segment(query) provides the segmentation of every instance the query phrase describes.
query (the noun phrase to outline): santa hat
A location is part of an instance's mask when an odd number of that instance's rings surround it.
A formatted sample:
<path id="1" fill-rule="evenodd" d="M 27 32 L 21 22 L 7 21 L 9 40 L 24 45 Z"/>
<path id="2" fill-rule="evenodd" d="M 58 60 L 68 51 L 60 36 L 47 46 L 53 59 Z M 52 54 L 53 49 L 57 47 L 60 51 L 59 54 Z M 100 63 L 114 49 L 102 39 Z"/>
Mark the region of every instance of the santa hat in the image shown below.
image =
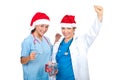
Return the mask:
<path id="1" fill-rule="evenodd" d="M 50 24 L 50 19 L 49 18 L 45 13 L 37 12 L 33 17 L 31 21 L 30 25 L 33 29 L 35 26 L 35 25 L 42 24 Z"/>
<path id="2" fill-rule="evenodd" d="M 62 18 L 61 23 L 61 27 L 70 27 L 68 28 L 76 27 L 75 16 L 71 15 L 66 15 Z"/>

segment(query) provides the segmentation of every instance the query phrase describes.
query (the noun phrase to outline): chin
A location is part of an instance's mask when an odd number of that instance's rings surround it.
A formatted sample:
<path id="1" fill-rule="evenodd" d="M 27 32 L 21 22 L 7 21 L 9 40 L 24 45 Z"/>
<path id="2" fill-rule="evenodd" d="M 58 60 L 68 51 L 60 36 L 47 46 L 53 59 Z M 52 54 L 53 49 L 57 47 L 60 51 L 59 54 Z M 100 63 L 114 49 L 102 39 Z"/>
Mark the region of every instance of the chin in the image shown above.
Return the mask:
<path id="1" fill-rule="evenodd" d="M 63 38 L 67 39 L 70 37 L 66 36 Z"/>
<path id="2" fill-rule="evenodd" d="M 44 33 L 39 34 L 42 36 L 44 36 Z"/>

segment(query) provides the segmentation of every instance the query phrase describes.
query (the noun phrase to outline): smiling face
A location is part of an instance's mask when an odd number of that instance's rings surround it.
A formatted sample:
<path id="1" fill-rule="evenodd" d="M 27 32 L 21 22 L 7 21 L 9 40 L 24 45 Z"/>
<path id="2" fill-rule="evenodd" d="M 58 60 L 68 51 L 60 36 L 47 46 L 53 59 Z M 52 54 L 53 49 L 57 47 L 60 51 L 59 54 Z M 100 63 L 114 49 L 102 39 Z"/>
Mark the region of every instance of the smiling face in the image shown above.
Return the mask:
<path id="1" fill-rule="evenodd" d="M 71 27 L 72 28 L 66 27 L 62 27 L 61 30 L 66 42 L 70 40 L 72 38 L 73 38 L 75 30 L 75 28 Z"/>
<path id="2" fill-rule="evenodd" d="M 37 35 L 40 37 L 41 37 L 47 32 L 49 25 L 47 24 L 40 24 L 35 26 Z"/>

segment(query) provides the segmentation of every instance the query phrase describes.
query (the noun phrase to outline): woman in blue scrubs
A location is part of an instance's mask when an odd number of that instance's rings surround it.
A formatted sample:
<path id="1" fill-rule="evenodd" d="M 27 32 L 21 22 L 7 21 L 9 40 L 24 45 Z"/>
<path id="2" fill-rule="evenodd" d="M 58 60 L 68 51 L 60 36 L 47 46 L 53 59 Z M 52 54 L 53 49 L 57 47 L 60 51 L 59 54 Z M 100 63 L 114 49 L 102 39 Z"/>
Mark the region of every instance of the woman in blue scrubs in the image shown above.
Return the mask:
<path id="1" fill-rule="evenodd" d="M 59 49 L 58 53 L 57 51 L 56 60 L 58 64 L 58 73 L 56 78 L 58 79 L 56 80 L 67 80 L 65 79 L 70 80 L 74 80 L 74 76 L 72 68 L 71 58 L 70 55 L 71 57 L 69 47 L 73 40 L 73 38 L 72 38 L 68 41 L 66 43 L 64 38 L 60 44 Z"/>
<path id="2" fill-rule="evenodd" d="M 61 23 L 61 30 L 64 37 L 65 38 L 62 38 L 57 42 L 56 43 L 53 47 L 53 52 L 52 61 L 53 63 L 57 63 L 58 65 L 58 71 L 56 75 L 56 80 L 89 80 L 89 75 L 87 61 L 87 52 L 89 48 L 97 36 L 100 30 L 101 26 L 102 19 L 103 15 L 103 8 L 101 6 L 95 5 L 94 7 L 97 14 L 97 16 L 94 23 L 89 30 L 89 31 L 82 35 L 77 36 L 75 32 L 76 28 L 77 28 L 76 25 L 75 16 L 73 15 L 66 15 L 62 18 Z M 80 34 L 79 31 L 78 29 L 78 34 Z"/>
<path id="3" fill-rule="evenodd" d="M 23 68 L 23 72 L 24 80 L 48 80 L 49 78 L 48 73 L 45 72 L 45 64 L 49 62 L 50 60 L 51 53 L 52 49 L 52 45 L 51 44 L 49 38 L 45 37 L 44 35 L 47 31 L 49 26 L 50 20 L 49 18 L 45 13 L 37 12 L 33 17 L 31 21 L 31 25 L 30 23 L 31 28 L 33 28 L 30 35 L 26 38 L 23 40 L 22 44 L 21 57 L 21 61 Z"/>

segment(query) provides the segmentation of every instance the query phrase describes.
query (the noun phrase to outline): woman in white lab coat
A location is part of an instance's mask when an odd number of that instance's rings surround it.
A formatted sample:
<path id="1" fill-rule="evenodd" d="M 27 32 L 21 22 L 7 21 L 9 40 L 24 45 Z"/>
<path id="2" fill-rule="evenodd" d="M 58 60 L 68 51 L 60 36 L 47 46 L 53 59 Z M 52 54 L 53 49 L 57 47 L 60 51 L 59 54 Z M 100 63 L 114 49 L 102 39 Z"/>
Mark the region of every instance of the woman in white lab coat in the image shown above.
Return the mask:
<path id="1" fill-rule="evenodd" d="M 100 29 L 103 16 L 103 8 L 101 6 L 95 5 L 94 7 L 97 14 L 97 17 L 93 25 L 86 34 L 77 36 L 73 33 L 75 33 L 75 29 L 77 28 L 75 24 L 76 24 L 75 20 L 75 16 L 73 15 L 65 15 L 61 21 L 61 30 L 64 37 L 64 38 L 61 39 L 57 42 L 55 44 L 53 48 L 52 62 L 58 64 L 58 71 L 56 75 L 56 80 L 89 80 L 88 64 L 87 59 L 87 53 L 88 49 L 91 45 L 95 39 Z"/>

